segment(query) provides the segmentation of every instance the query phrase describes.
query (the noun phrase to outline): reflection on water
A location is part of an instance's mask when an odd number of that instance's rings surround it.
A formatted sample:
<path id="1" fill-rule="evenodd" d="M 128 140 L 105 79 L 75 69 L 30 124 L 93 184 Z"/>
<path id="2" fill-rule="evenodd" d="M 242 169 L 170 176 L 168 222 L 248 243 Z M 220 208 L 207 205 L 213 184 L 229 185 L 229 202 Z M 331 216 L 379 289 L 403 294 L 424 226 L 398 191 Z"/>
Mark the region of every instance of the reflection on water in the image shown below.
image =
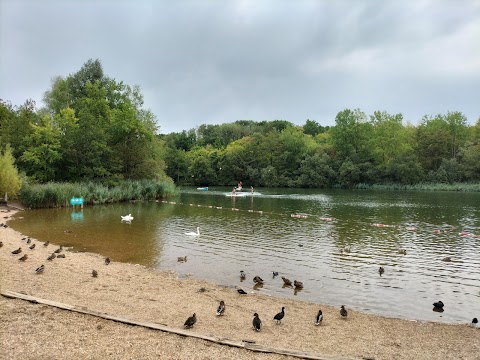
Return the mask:
<path id="1" fill-rule="evenodd" d="M 115 261 L 137 263 L 160 269 L 175 269 L 181 277 L 190 276 L 207 279 L 223 285 L 241 285 L 246 291 L 254 291 L 254 276 L 261 276 L 266 282 L 255 291 L 287 297 L 293 297 L 337 306 L 343 304 L 351 308 L 402 318 L 451 322 L 469 322 L 480 314 L 480 247 L 479 214 L 480 193 L 448 193 L 294 190 L 262 189 L 260 195 L 238 197 L 224 196 L 228 189 L 206 191 L 186 190 L 177 198 L 167 203 L 134 203 L 87 207 L 81 211 L 69 209 L 32 210 L 20 214 L 10 223 L 13 228 L 33 237 L 72 247 L 76 251 L 96 252 Z M 304 283 L 304 289 L 284 287 L 281 276 Z M 441 300 L 445 303 L 444 313 L 432 312 L 432 303 Z M 132 214 L 134 220 L 130 223 L 121 223 L 121 215 Z M 201 236 L 186 236 L 185 232 L 195 232 L 198 225 Z M 246 280 L 240 281 L 240 269 L 246 272 Z M 384 266 L 385 271 L 380 277 L 379 266 Z M 178 257 L 188 257 L 188 261 L 178 261 Z M 451 256 L 451 263 L 441 260 Z M 280 276 L 271 276 L 275 270 Z"/>

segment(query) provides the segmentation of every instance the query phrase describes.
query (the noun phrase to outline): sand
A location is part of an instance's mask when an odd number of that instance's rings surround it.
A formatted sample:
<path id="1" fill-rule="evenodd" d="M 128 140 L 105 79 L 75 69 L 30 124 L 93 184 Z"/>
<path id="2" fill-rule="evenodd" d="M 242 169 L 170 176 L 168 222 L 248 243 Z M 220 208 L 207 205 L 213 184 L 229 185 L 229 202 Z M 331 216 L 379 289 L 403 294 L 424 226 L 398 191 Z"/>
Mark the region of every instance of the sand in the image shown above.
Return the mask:
<path id="1" fill-rule="evenodd" d="M 46 247 L 39 241 L 32 239 L 35 249 L 29 250 L 23 235 L 10 228 L 0 227 L 0 288 L 72 305 L 84 306 L 90 309 L 142 321 L 154 322 L 181 329 L 186 319 L 195 312 L 198 320 L 190 332 L 223 337 L 237 341 L 248 340 L 268 346 L 298 350 L 341 358 L 367 359 L 478 359 L 480 350 L 480 330 L 467 324 L 455 325 L 427 322 L 420 322 L 381 317 L 349 309 L 346 320 L 339 315 L 339 308 L 315 303 L 273 297 L 262 294 L 261 289 L 252 293 L 253 282 L 247 278 L 244 289 L 249 289 L 249 295 L 239 295 L 235 289 L 222 287 L 206 281 L 178 278 L 173 271 L 159 271 L 138 265 L 113 262 L 106 266 L 103 257 L 90 253 L 80 253 L 64 250 L 65 258 L 45 260 L 59 246 L 51 243 Z M 221 345 L 202 340 L 129 325 L 30 302 L 0 297 L 0 359 L 252 359 L 281 359 L 294 358 L 281 355 L 257 353 L 249 350 Z M 261 332 L 252 331 L 252 318 L 256 311 L 264 324 Z M 323 309 L 324 319 L 322 326 L 314 326 L 313 321 L 318 309 Z M 215 311 L 220 299 L 226 302 L 225 316 L 216 316 Z M 285 317 L 281 324 L 276 324 L 272 317 L 285 306 Z M 0 223 L 5 223 L 15 212 L 2 209 Z M 36 274 L 35 269 L 42 264 L 46 266 L 43 274 Z M 23 253 L 14 256 L 11 252 L 20 247 Z M 29 258 L 24 262 L 18 260 L 26 252 Z M 93 268 L 98 271 L 97 279 L 91 276 Z"/>

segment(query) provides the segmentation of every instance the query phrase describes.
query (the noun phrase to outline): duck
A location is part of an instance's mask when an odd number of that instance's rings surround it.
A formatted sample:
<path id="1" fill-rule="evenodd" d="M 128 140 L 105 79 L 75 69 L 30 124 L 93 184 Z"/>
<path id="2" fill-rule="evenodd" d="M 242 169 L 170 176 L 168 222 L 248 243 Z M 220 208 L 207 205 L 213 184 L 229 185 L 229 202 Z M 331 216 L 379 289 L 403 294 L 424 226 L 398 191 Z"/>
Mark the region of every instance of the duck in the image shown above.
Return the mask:
<path id="1" fill-rule="evenodd" d="M 442 261 L 447 262 L 451 262 L 452 260 L 452 258 L 450 257 L 446 257 L 442 259 Z"/>
<path id="2" fill-rule="evenodd" d="M 53 253 L 46 259 L 50 261 L 56 258 L 56 254 L 54 253 Z"/>
<path id="3" fill-rule="evenodd" d="M 381 277 L 382 275 L 385 271 L 384 267 L 382 266 L 380 266 L 378 270 L 378 271 L 380 275 Z"/>
<path id="4" fill-rule="evenodd" d="M 218 316 L 224 315 L 225 311 L 225 304 L 223 300 L 222 301 L 221 300 L 217 309 L 216 314 Z"/>
<path id="5" fill-rule="evenodd" d="M 36 244 L 32 244 L 29 248 L 29 249 L 33 250 L 35 248 Z"/>
<path id="6" fill-rule="evenodd" d="M 0 247 L 3 247 L 3 242 L 0 241 Z"/>
<path id="7" fill-rule="evenodd" d="M 177 257 L 177 261 L 180 262 L 186 262 L 187 260 L 187 256 L 183 256 L 185 257 Z"/>
<path id="8" fill-rule="evenodd" d="M 19 257 L 19 261 L 26 261 L 26 260 L 28 257 L 27 253 L 26 255 L 25 253 L 20 259 Z"/>
<path id="9" fill-rule="evenodd" d="M 29 237 L 26 242 L 28 244 L 32 243 L 31 242 L 31 240 Z"/>
<path id="10" fill-rule="evenodd" d="M 60 254 L 56 256 L 58 257 L 56 258 L 65 258 L 65 254 Z"/>
<path id="11" fill-rule="evenodd" d="M 253 281 L 257 284 L 263 284 L 264 280 L 263 282 L 263 279 L 258 276 L 255 276 L 253 279 Z"/>
<path id="12" fill-rule="evenodd" d="M 443 311 L 444 303 L 442 301 L 438 301 L 438 302 L 433 303 L 434 308 L 432 309 L 435 311 L 443 312 L 441 311 Z"/>
<path id="13" fill-rule="evenodd" d="M 258 332 L 261 330 L 261 325 L 262 323 L 259 317 L 258 313 L 254 313 L 254 317 L 252 322 L 254 330 Z"/>
<path id="14" fill-rule="evenodd" d="M 347 310 L 346 310 L 344 305 L 342 305 L 340 311 L 340 315 L 344 318 L 346 318 L 348 314 Z"/>
<path id="15" fill-rule="evenodd" d="M 472 319 L 471 326 L 473 327 L 477 327 L 478 325 L 478 320 L 476 317 Z"/>
<path id="16" fill-rule="evenodd" d="M 406 255 L 406 253 L 407 253 L 405 249 L 401 249 L 397 252 L 400 254 Z"/>
<path id="17" fill-rule="evenodd" d="M 121 216 L 121 221 L 124 222 L 130 222 L 135 218 L 130 215 L 132 214 L 127 214 L 129 215 Z"/>
<path id="18" fill-rule="evenodd" d="M 292 286 L 292 282 L 288 279 L 283 276 L 281 277 L 284 283 L 284 285 L 288 286 Z"/>
<path id="19" fill-rule="evenodd" d="M 42 245 L 45 247 L 47 247 L 49 245 L 49 241 L 47 241 Z"/>
<path id="20" fill-rule="evenodd" d="M 317 326 L 321 325 L 321 323 L 323 319 L 323 315 L 322 310 L 319 310 L 315 318 L 315 323 L 314 321 L 315 326 Z"/>
<path id="21" fill-rule="evenodd" d="M 299 281 L 295 280 L 294 281 L 294 287 L 297 288 L 303 288 L 303 283 Z"/>
<path id="22" fill-rule="evenodd" d="M 240 272 L 240 280 L 242 281 L 246 279 L 246 275 L 244 271 L 242 269 Z"/>
<path id="23" fill-rule="evenodd" d="M 276 271 L 272 271 L 273 277 L 274 278 L 280 274 Z"/>
<path id="24" fill-rule="evenodd" d="M 192 316 L 191 316 L 185 321 L 184 326 L 184 327 L 188 329 L 188 328 L 192 328 L 194 324 L 195 324 L 197 320 L 196 315 L 194 312 Z"/>
<path id="25" fill-rule="evenodd" d="M 94 278 L 98 277 L 98 272 L 96 270 L 92 270 L 92 277 L 96 277 Z"/>
<path id="26" fill-rule="evenodd" d="M 14 255 L 21 253 L 22 251 L 22 250 L 19 246 L 19 248 L 13 251 L 12 250 L 12 254 L 16 254 Z"/>
<path id="27" fill-rule="evenodd" d="M 236 290 L 238 291 L 237 292 L 242 295 L 244 295 L 248 293 L 244 291 L 244 290 L 240 288 Z"/>
<path id="28" fill-rule="evenodd" d="M 36 272 L 36 274 L 40 274 L 43 273 L 45 268 L 43 264 L 35 270 Z"/>
<path id="29" fill-rule="evenodd" d="M 185 232 L 185 235 L 192 236 L 199 236 L 200 234 L 199 227 L 197 227 L 197 232 Z"/>
<path id="30" fill-rule="evenodd" d="M 109 257 L 105 258 L 105 265 L 109 265 L 111 261 Z"/>
<path id="31" fill-rule="evenodd" d="M 282 307 L 281 312 L 277 313 L 274 317 L 274 321 L 275 320 L 277 324 L 280 324 L 282 319 L 284 318 L 285 313 L 284 311 L 285 307 Z"/>
<path id="32" fill-rule="evenodd" d="M 57 254 L 59 253 L 63 250 L 63 246 L 61 244 L 60 247 L 53 252 Z"/>

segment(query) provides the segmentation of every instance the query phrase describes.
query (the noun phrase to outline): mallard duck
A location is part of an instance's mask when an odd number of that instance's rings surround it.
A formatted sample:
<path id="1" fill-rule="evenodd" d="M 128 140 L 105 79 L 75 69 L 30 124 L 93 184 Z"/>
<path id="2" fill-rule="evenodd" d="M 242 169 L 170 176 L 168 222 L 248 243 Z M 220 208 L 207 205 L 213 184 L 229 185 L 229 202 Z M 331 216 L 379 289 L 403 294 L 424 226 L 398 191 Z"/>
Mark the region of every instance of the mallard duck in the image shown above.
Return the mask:
<path id="1" fill-rule="evenodd" d="M 186 262 L 187 260 L 187 256 L 183 257 L 177 257 L 177 261 L 180 262 Z"/>
<path id="2" fill-rule="evenodd" d="M 478 320 L 476 317 L 472 319 L 471 326 L 476 327 L 478 326 Z"/>
<path id="3" fill-rule="evenodd" d="M 23 251 L 21 250 L 23 249 L 19 248 L 17 249 L 13 251 L 12 250 L 12 254 L 16 254 L 15 255 L 20 253 Z"/>
<path id="4" fill-rule="evenodd" d="M 274 278 L 280 274 L 276 271 L 272 271 L 273 277 Z"/>
<path id="5" fill-rule="evenodd" d="M 438 311 L 439 310 L 443 310 L 444 304 L 442 301 L 440 301 L 433 303 L 434 309 L 434 310 Z"/>
<path id="6" fill-rule="evenodd" d="M 244 290 L 240 288 L 236 290 L 238 291 L 237 292 L 242 295 L 244 295 L 248 293 L 244 291 Z"/>
<path id="7" fill-rule="evenodd" d="M 53 253 L 46 259 L 50 261 L 56 258 L 56 254 L 54 253 Z"/>
<path id="8" fill-rule="evenodd" d="M 32 243 L 31 242 L 31 240 L 29 237 L 26 242 L 28 244 Z"/>
<path id="9" fill-rule="evenodd" d="M 253 281 L 257 284 L 263 284 L 264 280 L 263 282 L 263 279 L 258 276 L 255 276 L 253 279 Z"/>
<path id="10" fill-rule="evenodd" d="M 344 318 L 346 318 L 348 314 L 347 310 L 346 310 L 344 305 L 342 305 L 340 311 L 340 315 Z"/>
<path id="11" fill-rule="evenodd" d="M 261 324 L 262 324 L 258 314 L 256 313 L 254 313 L 254 318 L 252 322 L 254 330 L 259 331 L 261 330 Z"/>
<path id="12" fill-rule="evenodd" d="M 276 323 L 279 324 L 281 323 L 281 321 L 284 317 L 285 313 L 284 311 L 285 307 L 282 307 L 281 312 L 277 313 L 274 317 L 274 320 L 276 320 Z"/>
<path id="13" fill-rule="evenodd" d="M 61 244 L 60 247 L 53 252 L 57 254 L 59 253 L 63 250 L 63 246 Z"/>
<path id="14" fill-rule="evenodd" d="M 191 316 L 185 321 L 184 326 L 186 328 L 192 328 L 194 324 L 195 324 L 197 320 L 196 315 L 194 312 L 192 316 Z"/>
<path id="15" fill-rule="evenodd" d="M 216 314 L 218 316 L 224 315 L 225 311 L 225 304 L 223 300 L 222 301 L 221 300 L 217 309 Z"/>
<path id="16" fill-rule="evenodd" d="M 297 288 L 303 288 L 303 283 L 299 281 L 295 280 L 294 281 L 294 287 Z"/>
<path id="17" fill-rule="evenodd" d="M 380 266 L 378 270 L 378 271 L 380 275 L 381 277 L 382 275 L 385 271 L 384 267 L 382 266 Z"/>
<path id="18" fill-rule="evenodd" d="M 111 261 L 109 257 L 105 258 L 105 265 L 109 265 Z"/>
<path id="19" fill-rule="evenodd" d="M 288 286 L 292 286 L 292 282 L 288 279 L 282 276 L 283 277 L 281 277 L 284 283 L 284 285 Z"/>
<path id="20" fill-rule="evenodd" d="M 92 270 L 92 277 L 96 277 L 94 278 L 98 277 L 98 272 L 96 270 Z"/>
<path id="21" fill-rule="evenodd" d="M 56 256 L 58 257 L 56 258 L 65 258 L 65 254 L 60 254 Z"/>
<path id="22" fill-rule="evenodd" d="M 28 257 L 27 253 L 26 255 L 25 253 L 20 259 L 19 257 L 19 261 L 26 261 L 26 260 Z"/>
<path id="23" fill-rule="evenodd" d="M 242 269 L 240 272 L 240 280 L 242 281 L 246 279 L 246 275 L 244 271 Z"/>
<path id="24" fill-rule="evenodd" d="M 321 323 L 323 319 L 323 315 L 322 310 L 319 310 L 315 318 L 315 323 L 313 323 L 317 326 L 321 325 Z"/>
<path id="25" fill-rule="evenodd" d="M 36 244 L 32 244 L 29 248 L 29 249 L 33 250 L 35 248 Z"/>
<path id="26" fill-rule="evenodd" d="M 44 272 L 44 268 L 45 268 L 43 264 L 35 270 L 36 272 L 36 274 L 40 274 Z"/>
<path id="27" fill-rule="evenodd" d="M 47 241 L 42 245 L 46 247 L 49 245 L 49 241 Z"/>

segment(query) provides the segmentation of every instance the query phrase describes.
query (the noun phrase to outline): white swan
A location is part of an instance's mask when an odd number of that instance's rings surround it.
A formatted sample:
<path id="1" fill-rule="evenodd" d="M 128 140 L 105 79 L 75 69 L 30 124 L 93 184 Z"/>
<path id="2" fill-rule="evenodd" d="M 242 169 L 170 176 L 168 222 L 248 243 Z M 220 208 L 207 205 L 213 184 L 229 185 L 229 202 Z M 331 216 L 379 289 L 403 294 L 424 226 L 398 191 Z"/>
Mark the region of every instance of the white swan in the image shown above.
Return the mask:
<path id="1" fill-rule="evenodd" d="M 185 235 L 194 236 L 199 236 L 200 234 L 199 227 L 197 227 L 197 232 L 185 232 Z"/>
<path id="2" fill-rule="evenodd" d="M 129 214 L 125 216 L 121 216 L 121 221 L 130 222 L 135 218 L 130 215 L 132 214 Z"/>

